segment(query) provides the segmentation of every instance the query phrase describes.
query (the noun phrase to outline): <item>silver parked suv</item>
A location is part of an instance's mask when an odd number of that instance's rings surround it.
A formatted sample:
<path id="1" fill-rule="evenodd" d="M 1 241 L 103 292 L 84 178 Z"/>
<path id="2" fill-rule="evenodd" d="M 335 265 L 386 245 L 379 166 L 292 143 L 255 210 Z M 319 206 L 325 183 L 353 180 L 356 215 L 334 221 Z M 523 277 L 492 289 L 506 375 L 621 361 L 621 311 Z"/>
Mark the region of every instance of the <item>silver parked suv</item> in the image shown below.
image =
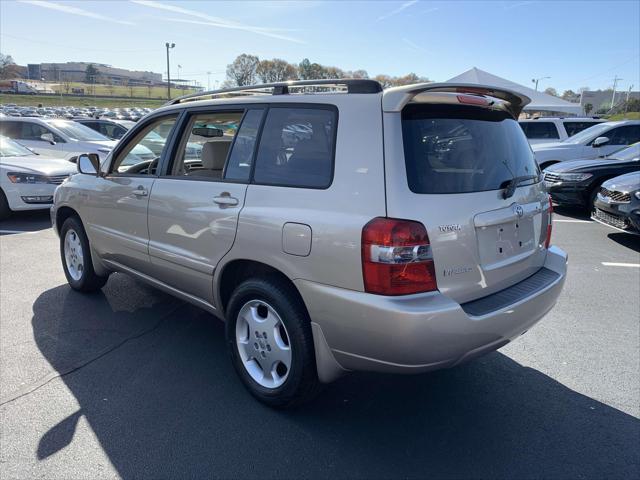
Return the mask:
<path id="1" fill-rule="evenodd" d="M 95 154 L 79 157 L 79 173 L 57 188 L 51 217 L 59 235 L 63 269 L 72 288 L 86 293 L 103 287 L 110 272 L 125 272 L 224 318 L 232 363 L 245 386 L 260 400 L 272 406 L 291 406 L 311 397 L 319 386 L 353 370 L 414 373 L 449 367 L 499 348 L 524 333 L 554 306 L 565 281 L 567 255 L 551 244 L 551 205 L 529 144 L 515 119 L 529 98 L 495 87 L 460 84 L 422 84 L 384 90 L 372 80 L 334 80 L 284 83 L 211 92 L 180 98 L 140 120 L 100 165 Z M 157 158 L 143 161 L 131 151 L 150 136 L 165 143 Z M 197 143 L 203 147 L 199 159 L 186 154 L 188 146 Z"/>

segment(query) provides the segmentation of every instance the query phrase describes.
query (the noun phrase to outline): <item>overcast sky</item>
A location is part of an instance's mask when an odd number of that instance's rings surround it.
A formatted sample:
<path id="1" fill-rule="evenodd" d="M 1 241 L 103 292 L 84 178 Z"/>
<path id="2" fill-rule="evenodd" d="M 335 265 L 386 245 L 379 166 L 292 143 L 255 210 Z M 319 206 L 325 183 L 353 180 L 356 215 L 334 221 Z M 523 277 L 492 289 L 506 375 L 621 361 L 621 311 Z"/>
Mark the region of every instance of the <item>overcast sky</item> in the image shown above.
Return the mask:
<path id="1" fill-rule="evenodd" d="M 351 70 L 364 68 L 372 76 L 379 73 L 398 75 L 413 72 L 437 81 L 444 81 L 474 66 L 528 86 L 535 77 L 552 77 L 541 81 L 541 90 L 551 85 L 560 91 L 588 86 L 593 89 L 611 87 L 615 75 L 622 77 L 617 87 L 625 91 L 632 83 L 640 91 L 640 1 L 588 1 L 584 2 L 520 1 L 377 1 L 373 2 L 271 1 L 232 2 L 135 0 L 131 1 L 79 1 L 1 0 L 0 5 L 0 52 L 10 54 L 18 64 L 49 62 L 87 61 L 134 69 L 166 73 L 165 42 L 176 42 L 172 54 L 172 76 L 177 76 L 177 64 L 181 65 L 180 77 L 198 81 L 207 86 L 207 71 L 211 71 L 211 82 L 224 80 L 226 67 L 239 53 L 251 53 L 263 58 L 279 57 L 295 64 L 307 56 L 311 61 Z"/>

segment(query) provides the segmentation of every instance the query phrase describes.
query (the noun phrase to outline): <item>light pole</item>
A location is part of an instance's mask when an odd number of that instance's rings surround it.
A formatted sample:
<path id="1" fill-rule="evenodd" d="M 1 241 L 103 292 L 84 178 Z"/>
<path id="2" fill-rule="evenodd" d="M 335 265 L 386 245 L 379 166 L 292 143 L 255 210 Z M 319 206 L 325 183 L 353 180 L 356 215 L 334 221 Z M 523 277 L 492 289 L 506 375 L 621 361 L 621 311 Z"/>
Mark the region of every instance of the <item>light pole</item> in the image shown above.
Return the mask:
<path id="1" fill-rule="evenodd" d="M 535 91 L 538 91 L 538 84 L 540 80 L 549 79 L 552 77 L 547 76 L 545 77 L 536 78 L 532 79 L 532 83 L 535 83 Z"/>
<path id="2" fill-rule="evenodd" d="M 179 64 L 177 65 L 178 71 L 178 76 L 177 80 L 178 84 L 178 88 L 179 88 L 183 85 L 181 82 L 181 70 L 182 66 Z"/>
<path id="3" fill-rule="evenodd" d="M 210 81 L 210 77 L 212 72 L 208 71 L 205 73 L 207 73 L 208 81 L 208 85 L 207 90 L 209 91 L 211 90 Z"/>
<path id="4" fill-rule="evenodd" d="M 168 42 L 165 44 L 166 48 L 167 70 L 167 99 L 169 100 L 171 99 L 170 84 L 170 69 L 169 54 L 169 50 L 174 48 L 175 47 L 175 43 L 170 43 Z"/>

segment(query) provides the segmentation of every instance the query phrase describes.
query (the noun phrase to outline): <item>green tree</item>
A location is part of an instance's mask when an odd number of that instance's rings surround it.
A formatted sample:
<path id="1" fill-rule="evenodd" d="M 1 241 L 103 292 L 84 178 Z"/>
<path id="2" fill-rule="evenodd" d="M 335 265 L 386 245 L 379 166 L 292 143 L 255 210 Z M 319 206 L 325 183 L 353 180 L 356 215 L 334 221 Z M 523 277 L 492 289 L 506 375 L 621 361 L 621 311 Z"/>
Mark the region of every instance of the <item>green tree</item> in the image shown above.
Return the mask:
<path id="1" fill-rule="evenodd" d="M 88 83 L 94 83 L 99 73 L 98 69 L 92 64 L 88 64 L 85 70 L 85 82 Z"/>

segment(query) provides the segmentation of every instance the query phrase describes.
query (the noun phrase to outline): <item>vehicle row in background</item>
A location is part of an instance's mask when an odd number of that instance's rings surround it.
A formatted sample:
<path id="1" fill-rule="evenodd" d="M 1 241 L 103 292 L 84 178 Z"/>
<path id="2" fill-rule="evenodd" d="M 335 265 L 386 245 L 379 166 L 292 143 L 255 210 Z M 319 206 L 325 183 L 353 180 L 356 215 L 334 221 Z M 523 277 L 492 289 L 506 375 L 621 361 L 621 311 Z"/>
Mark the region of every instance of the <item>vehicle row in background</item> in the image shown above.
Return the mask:
<path id="1" fill-rule="evenodd" d="M 519 120 L 519 123 L 531 145 L 543 143 L 562 141 L 598 123 L 607 121 L 602 119 L 593 117 L 534 117 L 536 118 Z"/>
<path id="2" fill-rule="evenodd" d="M 0 116 L 19 117 L 45 117 L 70 119 L 82 117 L 83 118 L 108 118 L 118 120 L 136 121 L 154 109 L 147 107 L 104 108 L 92 106 L 82 107 L 60 106 L 41 106 L 37 107 L 31 106 L 19 106 L 15 104 L 2 104 L 0 107 Z"/>
<path id="3" fill-rule="evenodd" d="M 577 160 L 562 162 L 551 166 L 544 170 L 544 178 L 547 188 L 555 203 L 562 205 L 575 206 L 591 211 L 594 206 L 594 202 L 603 182 L 615 177 L 632 172 L 640 171 L 640 142 L 628 147 L 624 148 L 604 158 L 599 158 L 588 160 Z M 614 202 L 618 200 L 611 198 Z"/>

